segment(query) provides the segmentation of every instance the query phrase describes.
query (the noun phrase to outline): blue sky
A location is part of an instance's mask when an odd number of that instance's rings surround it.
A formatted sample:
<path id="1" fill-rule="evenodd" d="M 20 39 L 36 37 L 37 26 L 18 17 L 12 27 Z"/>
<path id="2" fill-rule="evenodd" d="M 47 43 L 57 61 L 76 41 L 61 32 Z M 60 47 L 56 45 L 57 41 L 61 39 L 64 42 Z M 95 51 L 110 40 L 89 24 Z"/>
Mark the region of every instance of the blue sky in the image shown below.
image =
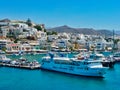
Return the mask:
<path id="1" fill-rule="evenodd" d="M 108 29 L 113 30 L 111 29 L 120 30 L 120 0 L 0 0 L 0 19 L 7 18 L 21 20 L 27 20 L 27 18 L 29 18 L 33 21 L 37 23 L 43 23 L 47 26 L 45 27 L 53 27 L 57 26 L 66 25 L 73 27 L 89 28 L 102 29 Z"/>

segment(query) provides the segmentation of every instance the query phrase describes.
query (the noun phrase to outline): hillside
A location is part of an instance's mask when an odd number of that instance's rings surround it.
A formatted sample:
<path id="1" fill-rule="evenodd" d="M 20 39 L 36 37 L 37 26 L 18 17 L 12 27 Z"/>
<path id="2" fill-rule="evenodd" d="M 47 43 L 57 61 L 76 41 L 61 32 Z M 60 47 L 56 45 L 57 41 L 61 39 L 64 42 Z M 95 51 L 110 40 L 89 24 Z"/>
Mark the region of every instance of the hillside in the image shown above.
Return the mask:
<path id="1" fill-rule="evenodd" d="M 0 20 L 0 22 L 10 22 L 12 21 L 7 18 L 4 19 Z"/>
<path id="2" fill-rule="evenodd" d="M 101 30 L 97 30 L 90 28 L 73 28 L 65 25 L 63 26 L 57 27 L 49 29 L 47 30 L 50 31 L 55 31 L 59 33 L 63 32 L 70 33 L 77 33 L 89 35 L 106 35 L 107 36 L 112 35 L 112 32 L 109 30 L 103 30 L 105 29 Z"/>

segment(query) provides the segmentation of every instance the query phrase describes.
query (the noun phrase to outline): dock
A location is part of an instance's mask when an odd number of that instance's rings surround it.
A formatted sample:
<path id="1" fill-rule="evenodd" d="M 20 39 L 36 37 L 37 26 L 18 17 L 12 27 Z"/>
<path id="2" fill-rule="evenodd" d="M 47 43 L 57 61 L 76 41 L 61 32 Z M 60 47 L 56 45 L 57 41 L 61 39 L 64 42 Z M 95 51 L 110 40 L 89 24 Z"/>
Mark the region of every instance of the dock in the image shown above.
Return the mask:
<path id="1" fill-rule="evenodd" d="M 9 67 L 20 68 L 33 70 L 36 69 L 40 69 L 40 65 L 38 61 L 34 60 L 35 61 L 31 61 L 31 62 L 26 59 L 22 58 L 15 60 L 1 60 L 0 62 L 0 66 Z"/>

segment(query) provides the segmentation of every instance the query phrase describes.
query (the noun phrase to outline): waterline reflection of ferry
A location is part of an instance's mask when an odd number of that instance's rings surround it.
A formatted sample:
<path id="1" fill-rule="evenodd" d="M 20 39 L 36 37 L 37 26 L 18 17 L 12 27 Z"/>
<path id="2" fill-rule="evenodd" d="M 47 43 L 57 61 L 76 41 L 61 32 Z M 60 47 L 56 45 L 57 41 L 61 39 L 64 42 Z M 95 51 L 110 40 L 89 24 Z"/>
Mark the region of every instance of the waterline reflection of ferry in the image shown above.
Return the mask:
<path id="1" fill-rule="evenodd" d="M 41 68 L 44 69 L 55 71 L 66 73 L 78 75 L 88 76 L 103 77 L 106 71 L 106 69 L 108 69 L 107 67 L 103 67 L 101 63 L 99 62 L 93 61 L 92 59 L 92 61 L 85 59 L 87 60 L 79 60 L 75 58 L 61 57 L 57 56 L 59 57 L 55 56 L 54 58 L 54 54 L 49 53 L 49 56 L 43 57 L 42 59 Z"/>

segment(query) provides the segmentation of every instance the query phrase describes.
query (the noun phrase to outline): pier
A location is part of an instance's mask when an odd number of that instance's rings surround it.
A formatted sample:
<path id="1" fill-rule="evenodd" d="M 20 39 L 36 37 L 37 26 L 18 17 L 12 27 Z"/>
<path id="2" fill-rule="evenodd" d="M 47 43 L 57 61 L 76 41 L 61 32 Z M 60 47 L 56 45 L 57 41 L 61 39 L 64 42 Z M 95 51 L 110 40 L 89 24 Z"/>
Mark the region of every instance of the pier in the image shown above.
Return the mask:
<path id="1" fill-rule="evenodd" d="M 40 65 L 34 66 L 21 65 L 15 65 L 3 63 L 0 63 L 0 66 L 9 67 L 17 68 L 30 69 L 31 70 L 40 69 Z"/>
<path id="2" fill-rule="evenodd" d="M 0 66 L 9 67 L 20 68 L 33 70 L 36 69 L 40 69 L 40 65 L 39 62 L 38 62 L 35 60 L 31 62 L 26 59 L 22 58 L 15 60 L 0 60 Z"/>

